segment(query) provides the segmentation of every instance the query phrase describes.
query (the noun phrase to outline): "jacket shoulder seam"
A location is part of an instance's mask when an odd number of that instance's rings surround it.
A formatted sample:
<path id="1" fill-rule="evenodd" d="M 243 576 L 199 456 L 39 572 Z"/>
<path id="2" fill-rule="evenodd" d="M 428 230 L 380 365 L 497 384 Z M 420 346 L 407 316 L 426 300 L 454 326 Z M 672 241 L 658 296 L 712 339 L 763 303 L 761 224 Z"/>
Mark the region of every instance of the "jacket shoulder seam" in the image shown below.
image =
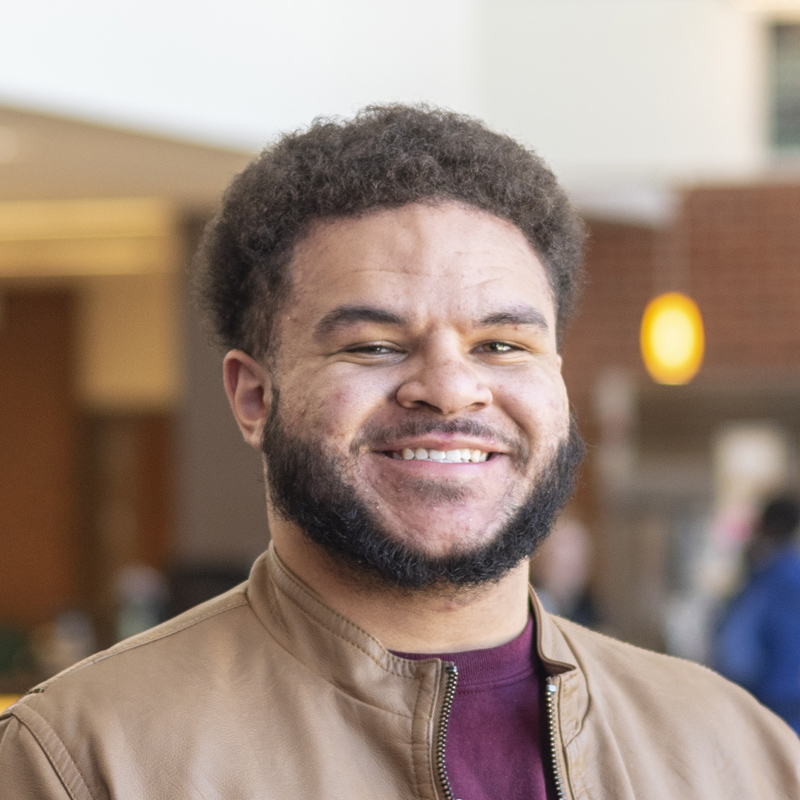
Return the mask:
<path id="1" fill-rule="evenodd" d="M 85 776 L 60 737 L 49 724 L 46 719 L 33 709 L 24 705 L 19 705 L 11 710 L 11 714 L 27 729 L 37 742 L 71 798 L 78 800 L 82 798 L 92 798 Z M 49 740 L 58 746 L 73 774 L 68 776 L 58 762 L 59 760 L 54 752 Z"/>

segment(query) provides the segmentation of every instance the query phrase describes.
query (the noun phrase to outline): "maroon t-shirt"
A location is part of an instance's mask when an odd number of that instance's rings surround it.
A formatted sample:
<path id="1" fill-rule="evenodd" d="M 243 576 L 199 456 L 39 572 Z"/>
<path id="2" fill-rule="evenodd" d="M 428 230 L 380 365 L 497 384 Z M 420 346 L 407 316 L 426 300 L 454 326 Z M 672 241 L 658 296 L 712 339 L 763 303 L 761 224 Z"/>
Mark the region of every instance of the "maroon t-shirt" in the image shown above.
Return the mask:
<path id="1" fill-rule="evenodd" d="M 521 635 L 510 642 L 495 648 L 456 653 L 430 654 L 396 653 L 404 658 L 419 659 L 434 657 L 457 664 L 459 676 L 446 739 L 446 766 L 454 796 L 462 800 L 550 800 L 555 797 L 549 770 L 544 767 L 549 761 L 549 738 L 543 706 L 543 685 L 540 666 L 533 643 L 533 624 L 531 619 Z"/>

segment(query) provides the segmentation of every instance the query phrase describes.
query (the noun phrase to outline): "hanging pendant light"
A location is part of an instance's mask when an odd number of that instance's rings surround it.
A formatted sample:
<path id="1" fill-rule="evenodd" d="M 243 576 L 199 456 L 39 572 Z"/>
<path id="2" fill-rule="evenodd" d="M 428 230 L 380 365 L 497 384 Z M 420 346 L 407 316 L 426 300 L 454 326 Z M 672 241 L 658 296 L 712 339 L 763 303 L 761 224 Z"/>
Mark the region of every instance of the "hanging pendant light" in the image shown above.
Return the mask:
<path id="1" fill-rule="evenodd" d="M 657 383 L 671 385 L 687 384 L 697 373 L 702 363 L 704 349 L 704 336 L 703 323 L 698 306 L 690 297 L 678 292 L 669 292 L 653 298 L 646 306 L 641 323 L 640 340 L 641 353 L 648 372 Z"/>

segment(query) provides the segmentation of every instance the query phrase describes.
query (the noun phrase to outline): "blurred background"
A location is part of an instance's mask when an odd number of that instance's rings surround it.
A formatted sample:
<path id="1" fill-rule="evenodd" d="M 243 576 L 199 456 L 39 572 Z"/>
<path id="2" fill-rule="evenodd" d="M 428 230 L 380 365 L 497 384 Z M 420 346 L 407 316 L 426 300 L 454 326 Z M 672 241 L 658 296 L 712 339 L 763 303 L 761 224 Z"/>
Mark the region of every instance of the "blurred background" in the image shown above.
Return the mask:
<path id="1" fill-rule="evenodd" d="M 209 343 L 188 303 L 187 266 L 198 236 L 230 178 L 279 131 L 305 126 L 315 115 L 351 114 L 366 103 L 424 100 L 478 116 L 536 149 L 560 176 L 589 225 L 588 284 L 577 318 L 564 343 L 566 380 L 589 453 L 577 493 L 548 549 L 534 560 L 535 578 L 552 606 L 635 643 L 706 661 L 716 610 L 736 587 L 741 557 L 763 499 L 777 492 L 797 492 L 800 413 L 800 2 L 712 0 L 404 0 L 239 0 L 203 5 L 182 0 L 125 2 L 32 0 L 4 7 L 0 29 L 0 693 L 18 692 L 77 659 L 237 583 L 268 541 L 259 459 L 241 441 L 223 397 L 219 355 Z M 652 378 L 640 355 L 640 325 L 647 302 L 665 292 L 681 292 L 695 301 L 702 317 L 706 349 L 699 371 L 679 382 Z"/>

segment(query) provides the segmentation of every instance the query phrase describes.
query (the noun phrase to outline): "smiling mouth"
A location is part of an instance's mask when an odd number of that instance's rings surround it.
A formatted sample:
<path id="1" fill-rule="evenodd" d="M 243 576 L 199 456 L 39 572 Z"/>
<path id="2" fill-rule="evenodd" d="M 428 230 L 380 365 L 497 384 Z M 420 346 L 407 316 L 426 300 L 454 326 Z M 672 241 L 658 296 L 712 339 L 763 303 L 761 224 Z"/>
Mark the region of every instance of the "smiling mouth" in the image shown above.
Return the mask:
<path id="1" fill-rule="evenodd" d="M 440 463 L 483 463 L 493 454 L 489 452 L 476 449 L 468 449 L 464 448 L 445 451 L 420 447 L 418 448 L 405 448 L 395 451 L 389 451 L 385 454 L 396 460 L 409 460 L 428 461 Z"/>

